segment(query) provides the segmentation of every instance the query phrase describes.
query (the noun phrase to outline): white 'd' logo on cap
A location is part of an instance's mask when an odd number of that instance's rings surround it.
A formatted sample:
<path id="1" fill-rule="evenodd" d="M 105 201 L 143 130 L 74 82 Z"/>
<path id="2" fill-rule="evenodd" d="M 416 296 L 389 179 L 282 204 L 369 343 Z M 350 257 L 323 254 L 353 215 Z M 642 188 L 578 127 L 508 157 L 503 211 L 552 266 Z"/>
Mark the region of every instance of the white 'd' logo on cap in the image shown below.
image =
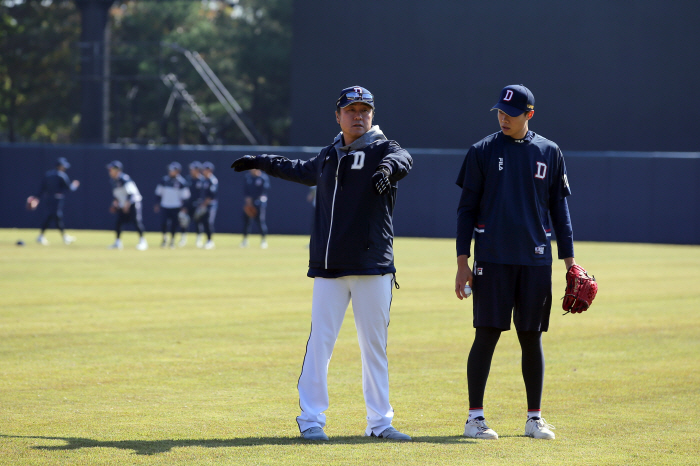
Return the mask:
<path id="1" fill-rule="evenodd" d="M 510 90 L 507 90 L 505 95 L 503 99 L 505 101 L 509 101 L 512 99 L 513 95 L 513 91 L 509 89 Z"/>

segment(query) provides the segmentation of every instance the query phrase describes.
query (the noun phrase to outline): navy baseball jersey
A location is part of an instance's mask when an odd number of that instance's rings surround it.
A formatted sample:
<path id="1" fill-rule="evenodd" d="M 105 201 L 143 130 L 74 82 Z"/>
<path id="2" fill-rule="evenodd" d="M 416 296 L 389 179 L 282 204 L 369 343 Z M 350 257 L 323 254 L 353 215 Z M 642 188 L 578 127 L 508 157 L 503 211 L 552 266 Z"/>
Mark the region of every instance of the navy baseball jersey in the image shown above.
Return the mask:
<path id="1" fill-rule="evenodd" d="M 52 198 L 59 199 L 63 198 L 66 191 L 74 191 L 78 188 L 72 186 L 69 178 L 65 172 L 55 169 L 51 170 L 47 171 L 41 185 L 39 197 L 41 197 L 45 194 Z"/>
<path id="2" fill-rule="evenodd" d="M 552 259 L 550 240 L 552 229 L 549 218 L 551 213 L 557 240 L 560 258 L 573 257 L 573 242 L 566 198 L 571 194 L 562 152 L 556 144 L 530 130 L 522 140 L 516 140 L 500 132 L 490 135 L 472 146 L 467 153 L 457 180 L 457 185 L 463 189 L 458 210 L 457 255 L 469 255 L 472 234 L 475 240 L 474 256 L 476 261 L 530 266 L 551 265 Z"/>
<path id="3" fill-rule="evenodd" d="M 244 196 L 249 197 L 256 201 L 267 202 L 267 192 L 270 186 L 269 176 L 265 173 L 261 173 L 260 176 L 255 176 L 250 172 L 246 172 L 245 177 Z"/>
<path id="4" fill-rule="evenodd" d="M 204 183 L 205 178 L 203 175 L 199 175 L 196 177 L 192 177 L 191 175 L 187 175 L 185 179 L 188 184 L 190 192 L 189 205 L 197 205 L 201 202 L 202 198 L 202 190 Z"/>
<path id="5" fill-rule="evenodd" d="M 205 177 L 204 178 L 202 186 L 202 198 L 207 199 L 211 199 L 210 205 L 217 203 L 218 184 L 218 180 L 212 173 L 209 178 Z"/>
<path id="6" fill-rule="evenodd" d="M 120 173 L 116 179 L 110 179 L 113 191 L 113 196 L 118 202 L 118 207 L 123 207 L 127 201 L 132 204 L 142 201 L 142 197 L 136 185 L 128 175 L 124 173 Z"/>

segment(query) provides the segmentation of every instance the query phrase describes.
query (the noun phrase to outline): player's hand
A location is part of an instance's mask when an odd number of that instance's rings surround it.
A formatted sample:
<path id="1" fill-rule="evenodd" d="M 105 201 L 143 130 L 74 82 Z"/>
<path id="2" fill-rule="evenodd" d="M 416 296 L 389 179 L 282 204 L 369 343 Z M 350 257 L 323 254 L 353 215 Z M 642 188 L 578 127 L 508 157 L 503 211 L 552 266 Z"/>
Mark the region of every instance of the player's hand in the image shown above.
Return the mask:
<path id="1" fill-rule="evenodd" d="M 389 191 L 391 184 L 389 180 L 390 172 L 387 168 L 381 167 L 376 171 L 372 177 L 372 184 L 376 193 L 379 195 L 382 195 Z"/>
<path id="2" fill-rule="evenodd" d="M 80 186 L 80 182 L 77 180 L 73 180 L 71 184 L 72 184 L 73 188 L 76 189 Z"/>
<path id="3" fill-rule="evenodd" d="M 158 213 L 160 210 L 160 206 L 156 204 L 155 206 L 154 204 L 154 213 Z"/>
<path id="4" fill-rule="evenodd" d="M 231 166 L 236 172 L 244 171 L 256 168 L 256 157 L 251 155 L 246 155 L 234 161 Z"/>
<path id="5" fill-rule="evenodd" d="M 26 201 L 26 208 L 29 210 L 35 210 L 39 204 L 40 200 L 37 197 L 33 196 L 29 196 Z"/>
<path id="6" fill-rule="evenodd" d="M 464 292 L 465 285 L 467 285 L 471 288 L 473 284 L 473 274 L 471 269 L 468 264 L 468 258 L 465 254 L 464 256 L 458 256 L 458 268 L 455 280 L 455 291 L 457 298 L 461 300 L 470 296 Z"/>

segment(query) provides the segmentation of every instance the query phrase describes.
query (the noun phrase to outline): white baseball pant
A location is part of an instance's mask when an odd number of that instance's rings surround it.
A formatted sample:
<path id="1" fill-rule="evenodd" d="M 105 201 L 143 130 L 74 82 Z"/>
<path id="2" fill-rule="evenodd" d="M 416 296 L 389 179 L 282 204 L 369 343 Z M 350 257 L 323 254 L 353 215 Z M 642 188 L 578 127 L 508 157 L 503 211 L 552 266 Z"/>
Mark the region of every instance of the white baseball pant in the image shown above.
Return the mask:
<path id="1" fill-rule="evenodd" d="M 362 360 L 362 381 L 367 413 L 367 434 L 379 435 L 390 426 L 393 418 L 393 409 L 389 402 L 388 360 L 386 351 L 388 335 L 389 314 L 392 297 L 393 275 L 348 276 L 334 279 L 314 278 L 311 331 L 298 384 L 301 412 L 297 420 L 301 432 L 315 426 L 324 427 L 326 423 L 325 412 L 329 406 L 327 377 L 330 360 L 346 311 L 351 299 Z"/>

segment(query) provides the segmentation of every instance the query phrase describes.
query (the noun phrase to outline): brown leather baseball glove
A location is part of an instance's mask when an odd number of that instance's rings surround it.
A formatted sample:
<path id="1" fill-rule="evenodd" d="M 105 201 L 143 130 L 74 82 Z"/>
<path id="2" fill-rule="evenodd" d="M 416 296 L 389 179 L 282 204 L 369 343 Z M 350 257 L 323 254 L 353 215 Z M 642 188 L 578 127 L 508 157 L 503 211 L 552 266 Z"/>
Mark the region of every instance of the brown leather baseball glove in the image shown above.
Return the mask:
<path id="1" fill-rule="evenodd" d="M 245 214 L 250 218 L 254 218 L 258 215 L 258 210 L 254 205 L 250 204 L 246 204 L 243 208 Z"/>

